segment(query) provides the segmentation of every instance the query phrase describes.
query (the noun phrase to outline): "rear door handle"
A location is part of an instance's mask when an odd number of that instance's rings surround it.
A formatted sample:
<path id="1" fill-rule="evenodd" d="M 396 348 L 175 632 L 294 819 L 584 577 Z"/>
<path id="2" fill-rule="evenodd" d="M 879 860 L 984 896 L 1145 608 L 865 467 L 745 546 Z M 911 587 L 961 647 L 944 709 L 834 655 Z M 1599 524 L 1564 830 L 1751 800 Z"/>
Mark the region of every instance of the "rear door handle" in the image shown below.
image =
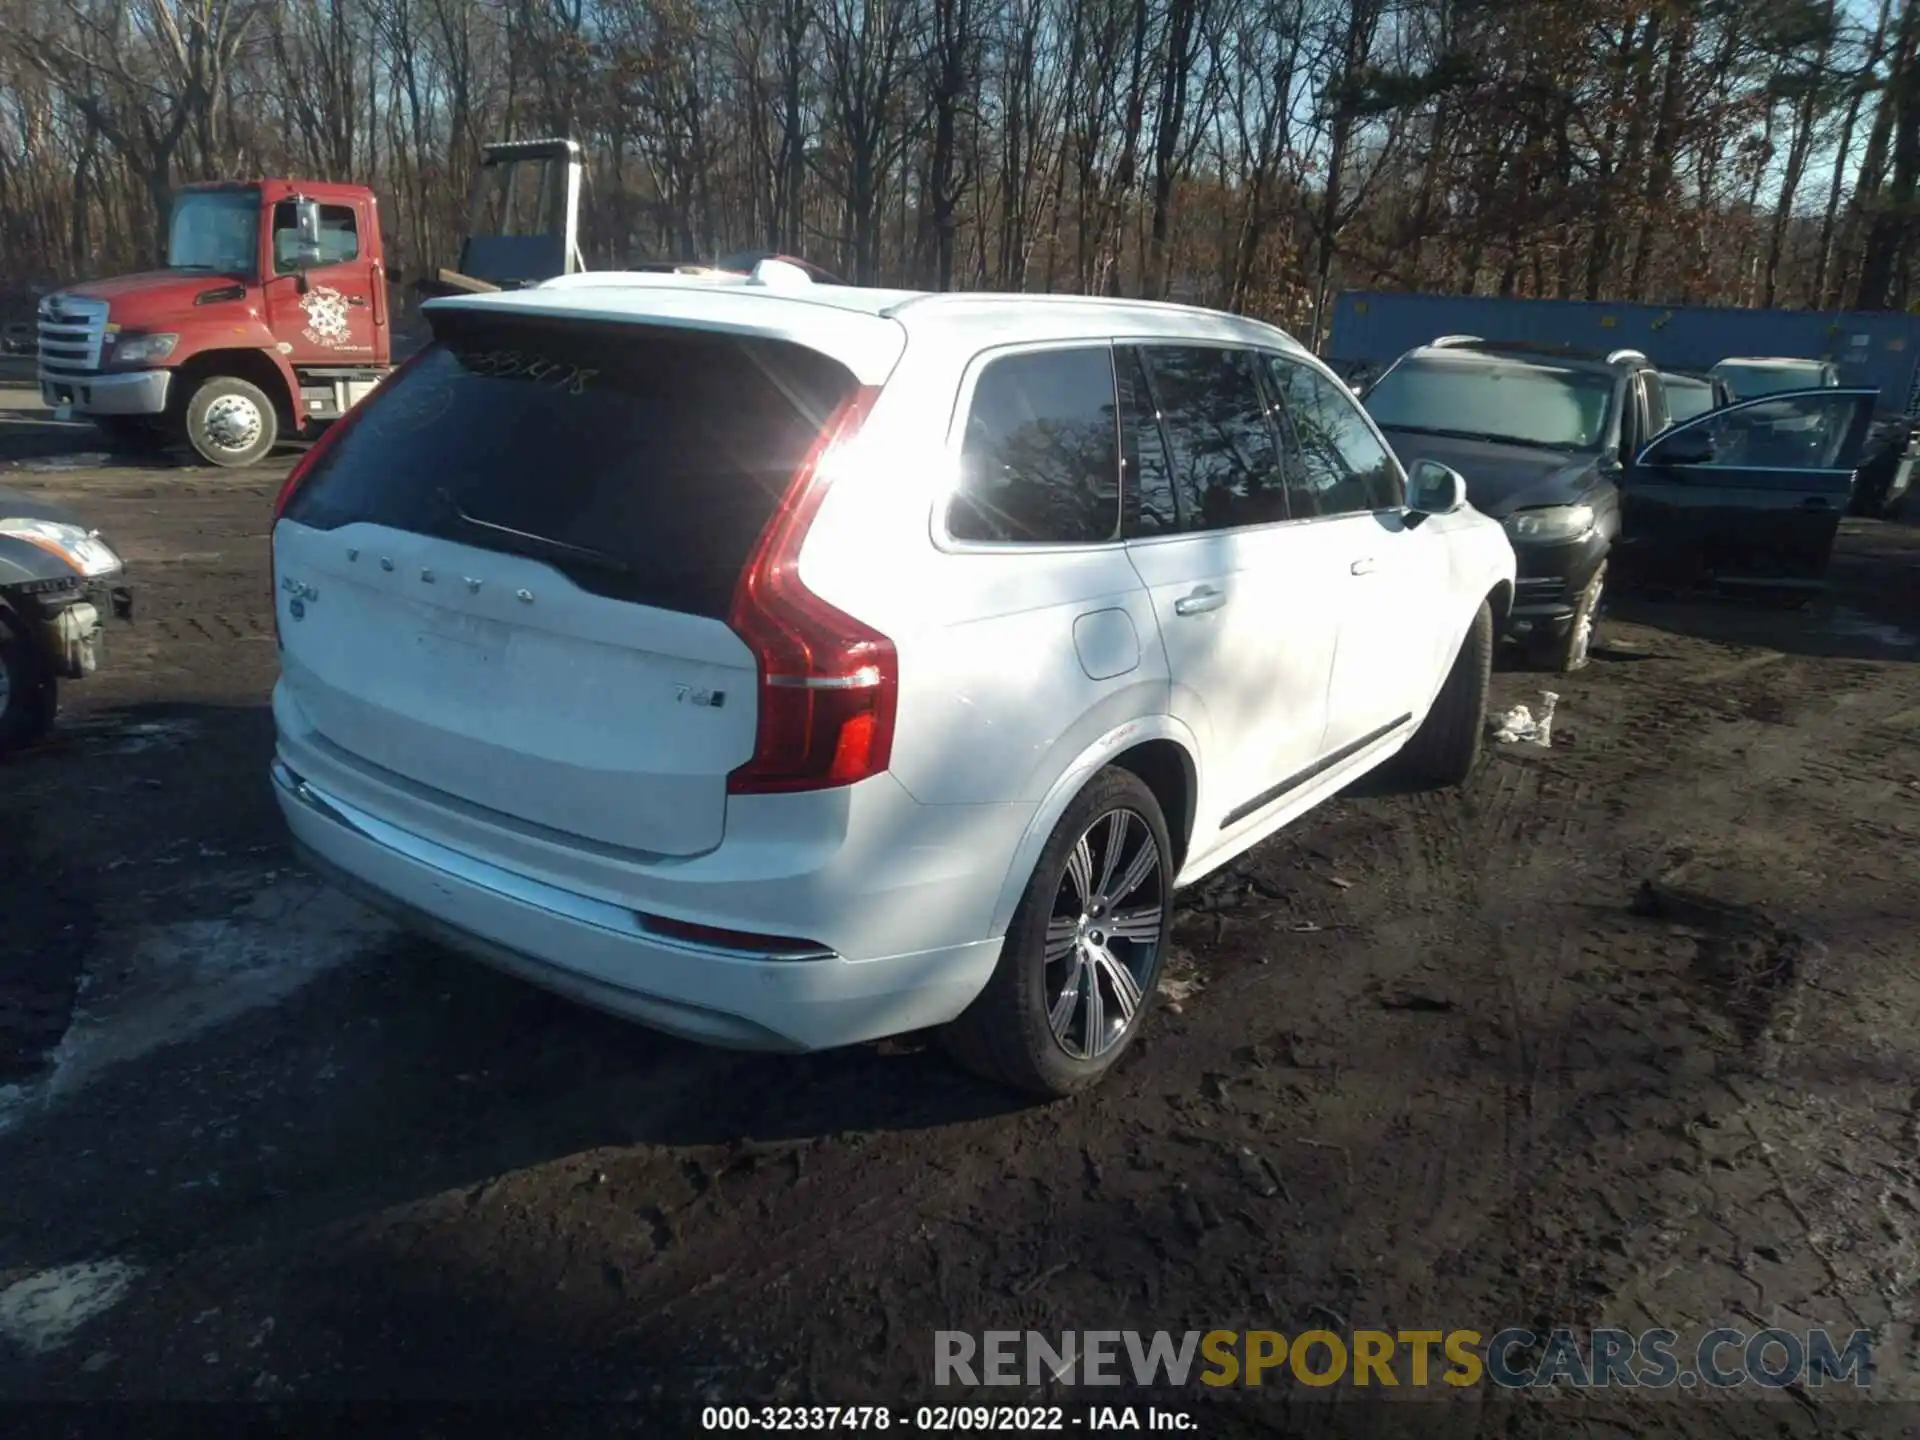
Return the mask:
<path id="1" fill-rule="evenodd" d="M 1356 576 L 1370 574 L 1375 571 L 1375 560 L 1369 557 L 1354 561 L 1350 568 L 1351 573 Z"/>
<path id="2" fill-rule="evenodd" d="M 1208 612 L 1220 608 L 1227 601 L 1224 591 L 1208 586 L 1202 586 L 1175 601 L 1175 613 L 1180 616 L 1190 616 Z"/>

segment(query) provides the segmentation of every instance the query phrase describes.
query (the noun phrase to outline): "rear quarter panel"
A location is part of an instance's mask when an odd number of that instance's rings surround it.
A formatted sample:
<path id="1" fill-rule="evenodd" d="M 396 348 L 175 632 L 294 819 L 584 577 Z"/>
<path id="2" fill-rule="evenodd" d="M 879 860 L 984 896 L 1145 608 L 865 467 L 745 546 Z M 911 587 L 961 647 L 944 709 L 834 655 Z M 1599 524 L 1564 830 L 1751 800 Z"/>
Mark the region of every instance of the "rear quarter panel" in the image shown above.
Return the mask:
<path id="1" fill-rule="evenodd" d="M 887 635 L 897 649 L 901 684 L 891 770 L 913 797 L 926 804 L 1039 803 L 1085 750 L 1134 719 L 1167 713 L 1169 686 L 1167 666 L 1151 606 L 1122 545 L 964 550 L 935 541 L 936 525 L 957 472 L 959 417 L 977 345 L 943 345 L 914 341 L 896 369 L 855 445 L 837 460 L 833 484 L 803 550 L 800 573 L 809 590 Z M 1087 672 L 1074 631 L 1080 617 L 1115 610 L 1094 622 L 1108 651 L 1133 652 Z"/>

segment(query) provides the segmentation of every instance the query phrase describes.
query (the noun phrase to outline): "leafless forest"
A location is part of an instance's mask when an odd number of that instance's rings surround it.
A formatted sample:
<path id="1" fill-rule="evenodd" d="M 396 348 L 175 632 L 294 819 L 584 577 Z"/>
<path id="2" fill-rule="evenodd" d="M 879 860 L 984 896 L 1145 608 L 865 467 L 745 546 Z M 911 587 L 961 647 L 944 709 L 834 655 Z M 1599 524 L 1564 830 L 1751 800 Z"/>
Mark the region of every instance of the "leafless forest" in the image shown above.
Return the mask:
<path id="1" fill-rule="evenodd" d="M 447 263 L 463 224 L 468 175 L 485 141 L 567 132 L 587 144 L 592 164 L 583 239 L 594 267 L 767 245 L 796 252 L 865 283 L 1164 294 L 1250 311 L 1312 333 L 1333 290 L 1369 286 L 1676 302 L 1904 307 L 1915 295 L 1915 187 L 1920 178 L 1920 0 L 0 0 L 0 287 L 21 287 L 138 266 L 153 257 L 166 192 L 187 179 L 275 174 L 359 180 L 377 189 L 396 270 Z"/>

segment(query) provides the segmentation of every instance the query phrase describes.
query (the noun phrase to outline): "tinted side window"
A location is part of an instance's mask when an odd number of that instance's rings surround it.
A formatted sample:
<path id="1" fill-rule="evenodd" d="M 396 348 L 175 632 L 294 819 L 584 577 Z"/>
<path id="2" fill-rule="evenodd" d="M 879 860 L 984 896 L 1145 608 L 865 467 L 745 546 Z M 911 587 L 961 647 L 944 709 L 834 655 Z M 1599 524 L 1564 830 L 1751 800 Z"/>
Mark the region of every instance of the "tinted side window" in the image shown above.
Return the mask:
<path id="1" fill-rule="evenodd" d="M 1267 356 L 1267 373 L 1282 412 L 1296 439 L 1300 457 L 1300 482 L 1307 493 L 1296 500 L 1295 513 L 1321 516 L 1397 507 L 1403 503 L 1402 482 L 1391 455 L 1366 423 L 1353 396 L 1311 367 L 1280 356 Z"/>
<path id="2" fill-rule="evenodd" d="M 1087 543 L 1115 539 L 1119 531 L 1119 463 L 1112 351 L 1103 346 L 1016 354 L 990 361 L 981 371 L 972 396 L 962 450 L 960 485 L 948 508 L 948 532 L 956 540 L 1035 543 Z"/>
<path id="3" fill-rule="evenodd" d="M 1138 352 L 1129 348 L 1115 353 L 1122 407 L 1122 433 L 1126 515 L 1124 532 L 1130 535 L 1151 535 L 1177 532 L 1180 524 L 1171 464 L 1154 399 Z"/>
<path id="4" fill-rule="evenodd" d="M 1185 528 L 1210 530 L 1261 524 L 1287 518 L 1286 495 L 1277 445 L 1256 375 L 1254 355 L 1245 351 L 1208 347 L 1147 346 L 1141 349 L 1172 455 L 1173 469 Z"/>
<path id="5" fill-rule="evenodd" d="M 356 215 L 352 206 L 322 205 L 320 209 L 321 231 L 321 265 L 341 264 L 357 259 L 359 252 Z M 293 201 L 282 201 L 275 205 L 273 215 L 273 238 L 276 272 L 289 273 L 298 267 L 298 238 L 295 208 Z"/>
<path id="6" fill-rule="evenodd" d="M 671 330 L 452 310 L 432 317 L 437 343 L 362 403 L 360 417 L 328 450 L 288 505 L 287 519 L 324 530 L 362 521 L 546 561 L 592 592 L 694 614 L 725 617 L 740 570 L 831 413 L 856 384 L 838 363 L 800 346 Z"/>

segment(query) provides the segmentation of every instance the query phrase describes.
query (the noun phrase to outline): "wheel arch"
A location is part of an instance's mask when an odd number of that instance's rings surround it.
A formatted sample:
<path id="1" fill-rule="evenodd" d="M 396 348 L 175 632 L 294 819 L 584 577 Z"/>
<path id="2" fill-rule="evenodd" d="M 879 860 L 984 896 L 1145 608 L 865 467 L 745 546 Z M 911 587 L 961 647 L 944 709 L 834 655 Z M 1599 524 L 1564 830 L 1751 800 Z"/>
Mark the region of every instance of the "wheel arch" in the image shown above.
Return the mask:
<path id="1" fill-rule="evenodd" d="M 262 390 L 275 406 L 282 429 L 291 436 L 303 430 L 297 378 L 289 362 L 277 353 L 249 347 L 198 351 L 177 369 L 174 383 L 182 413 L 198 385 L 214 377 L 230 377 L 244 380 Z"/>
<path id="2" fill-rule="evenodd" d="M 1191 841 L 1198 790 L 1197 745 L 1191 732 L 1172 716 L 1159 715 L 1134 720 L 1113 728 L 1079 753 L 1056 779 L 1034 811 L 1013 854 L 992 915 L 991 935 L 1004 935 L 1049 837 L 1072 801 L 1101 770 L 1114 764 L 1137 775 L 1159 799 L 1175 850 L 1173 874 L 1178 875 Z"/>
<path id="3" fill-rule="evenodd" d="M 1505 625 L 1511 614 L 1515 595 L 1515 588 L 1512 580 L 1502 579 L 1493 585 L 1483 598 L 1490 607 L 1496 630 Z"/>

